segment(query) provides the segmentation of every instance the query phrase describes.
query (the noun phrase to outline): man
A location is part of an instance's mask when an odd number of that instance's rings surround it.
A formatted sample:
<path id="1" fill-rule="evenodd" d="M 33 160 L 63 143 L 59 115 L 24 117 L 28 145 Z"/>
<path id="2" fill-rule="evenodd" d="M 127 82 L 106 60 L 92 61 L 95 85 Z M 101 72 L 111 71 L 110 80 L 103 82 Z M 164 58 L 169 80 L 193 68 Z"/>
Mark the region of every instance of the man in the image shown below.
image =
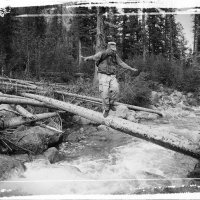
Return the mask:
<path id="1" fill-rule="evenodd" d="M 133 68 L 132 68 L 122 61 L 116 52 L 116 43 L 114 42 L 109 42 L 106 50 L 99 52 L 96 54 L 92 56 L 86 57 L 82 57 L 85 61 L 92 60 L 96 61 L 96 64 L 98 68 L 99 89 L 100 93 L 103 103 L 102 102 L 103 112 L 103 116 L 107 118 L 110 109 L 114 111 L 117 109 L 114 107 L 114 103 L 118 97 L 119 91 L 119 85 L 116 78 L 116 68 L 118 65 L 122 67 L 133 71 L 137 71 L 137 69 Z"/>

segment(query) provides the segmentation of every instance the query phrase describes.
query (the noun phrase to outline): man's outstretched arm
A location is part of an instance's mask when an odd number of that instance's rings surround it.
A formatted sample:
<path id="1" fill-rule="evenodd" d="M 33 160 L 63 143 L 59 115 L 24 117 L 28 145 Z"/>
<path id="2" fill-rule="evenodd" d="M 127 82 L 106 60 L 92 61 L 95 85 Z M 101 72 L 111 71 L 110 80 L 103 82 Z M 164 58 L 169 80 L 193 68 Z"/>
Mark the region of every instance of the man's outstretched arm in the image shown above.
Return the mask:
<path id="1" fill-rule="evenodd" d="M 117 64 L 122 67 L 126 69 L 128 69 L 134 71 L 139 71 L 135 68 L 133 68 L 131 67 L 121 60 L 121 59 L 117 54 L 116 56 Z"/>
<path id="2" fill-rule="evenodd" d="M 103 53 L 99 52 L 94 55 L 86 57 L 82 57 L 84 61 L 87 61 L 92 60 L 97 61 L 101 58 L 101 54 Z"/>

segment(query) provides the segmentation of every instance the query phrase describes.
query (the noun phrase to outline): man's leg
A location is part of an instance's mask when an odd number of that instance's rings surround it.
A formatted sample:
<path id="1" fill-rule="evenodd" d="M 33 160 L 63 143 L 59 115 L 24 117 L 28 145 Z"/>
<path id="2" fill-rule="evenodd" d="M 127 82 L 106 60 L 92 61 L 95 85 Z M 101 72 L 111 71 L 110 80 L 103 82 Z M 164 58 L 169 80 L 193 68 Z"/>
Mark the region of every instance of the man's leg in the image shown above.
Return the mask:
<path id="1" fill-rule="evenodd" d="M 99 87 L 100 95 L 102 99 L 102 105 L 103 113 L 104 117 L 107 117 L 109 112 L 110 107 L 109 104 L 109 91 L 110 77 L 108 75 L 102 74 L 99 73 Z"/>
<path id="2" fill-rule="evenodd" d="M 116 76 L 112 76 L 111 78 L 110 85 L 110 94 L 109 92 L 110 99 L 110 103 L 109 101 L 110 105 L 110 109 L 114 110 L 114 111 L 116 110 L 114 106 L 114 102 L 118 99 L 119 93 L 119 86 L 118 82 L 116 78 Z"/>

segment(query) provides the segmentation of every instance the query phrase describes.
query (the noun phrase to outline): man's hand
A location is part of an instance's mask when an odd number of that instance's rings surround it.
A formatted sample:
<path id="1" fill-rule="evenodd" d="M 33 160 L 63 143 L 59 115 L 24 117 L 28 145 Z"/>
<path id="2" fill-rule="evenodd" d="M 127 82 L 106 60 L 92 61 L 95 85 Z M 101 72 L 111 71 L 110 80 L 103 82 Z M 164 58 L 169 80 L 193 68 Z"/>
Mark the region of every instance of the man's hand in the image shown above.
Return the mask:
<path id="1" fill-rule="evenodd" d="M 132 69 L 130 70 L 135 72 L 139 70 L 135 68 L 130 68 Z"/>
<path id="2" fill-rule="evenodd" d="M 85 57 L 81 56 L 81 60 L 85 62 Z"/>
<path id="3" fill-rule="evenodd" d="M 88 58 L 86 57 L 81 56 L 81 58 L 84 62 L 88 61 Z"/>

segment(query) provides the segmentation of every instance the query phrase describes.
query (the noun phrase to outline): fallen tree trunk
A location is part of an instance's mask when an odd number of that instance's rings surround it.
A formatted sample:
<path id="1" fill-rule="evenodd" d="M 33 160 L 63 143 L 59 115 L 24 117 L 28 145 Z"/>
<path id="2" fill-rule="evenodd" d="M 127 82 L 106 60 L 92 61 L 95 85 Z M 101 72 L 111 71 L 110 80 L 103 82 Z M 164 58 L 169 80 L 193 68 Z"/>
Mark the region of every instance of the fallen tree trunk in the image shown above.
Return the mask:
<path id="1" fill-rule="evenodd" d="M 26 110 L 26 109 L 19 105 L 17 105 L 16 108 L 17 112 L 21 114 L 23 116 L 29 118 L 33 118 L 34 116 L 34 115 Z"/>
<path id="2" fill-rule="evenodd" d="M 14 95 L 4 94 L 0 92 L 0 98 L 3 97 L 14 98 L 23 99 L 27 99 L 27 98 L 20 96 Z"/>
<path id="3" fill-rule="evenodd" d="M 85 108 L 68 103 L 57 100 L 43 96 L 39 95 L 35 95 L 26 93 L 23 93 L 22 96 L 23 96 L 36 99 L 44 102 L 56 107 L 78 115 L 93 121 L 103 124 L 112 128 L 123 132 L 132 136 L 140 138 L 146 140 L 177 152 L 179 152 L 192 157 L 198 159 L 200 158 L 200 154 L 199 145 L 196 143 L 192 142 L 186 138 L 181 138 L 177 136 L 176 135 L 166 131 L 162 131 L 154 129 L 146 125 L 143 125 L 131 122 L 130 121 L 115 117 L 111 116 L 109 116 L 106 118 L 103 117 L 102 114 Z"/>
<path id="4" fill-rule="evenodd" d="M 34 118 L 25 118 L 21 116 L 19 117 L 15 117 L 5 120 L 6 121 L 1 120 L 0 123 L 0 129 L 5 130 L 3 129 L 15 127 L 20 125 L 34 123 L 32 122 L 37 122 L 37 121 L 53 117 L 57 116 L 58 114 L 57 112 L 53 112 L 51 113 L 45 113 L 34 115 Z"/>
<path id="5" fill-rule="evenodd" d="M 24 80 L 16 79 L 8 78 L 4 77 L 0 77 L 0 81 L 5 81 L 14 82 L 22 84 L 33 85 L 32 83 L 34 82 Z"/>
<path id="6" fill-rule="evenodd" d="M 83 99 L 87 101 L 87 100 L 89 101 L 100 102 L 101 104 L 102 100 L 98 98 L 85 96 L 71 93 L 60 91 L 55 91 L 56 93 L 69 96 L 74 97 L 81 99 Z M 130 109 L 141 111 L 149 112 L 151 113 L 155 113 L 161 116 L 163 116 L 163 114 L 161 112 L 151 109 L 140 107 L 127 104 L 124 104 L 119 102 L 115 102 L 115 105 L 124 105 L 128 107 Z"/>
<path id="7" fill-rule="evenodd" d="M 63 92 L 64 91 L 59 91 L 55 90 L 54 92 L 58 94 L 70 96 L 86 100 L 87 101 L 94 101 L 94 103 L 96 102 L 100 102 L 101 104 L 102 100 L 101 99 L 92 97 L 85 96 L 71 93 Z M 44 91 L 44 92 L 46 91 L 45 88 L 31 84 L 29 85 L 18 84 L 12 83 L 3 82 L 0 84 L 7 85 L 8 85 L 21 88 L 35 90 Z M 128 107 L 130 109 L 141 111 L 149 112 L 151 113 L 155 113 L 161 116 L 163 116 L 163 114 L 159 111 L 158 111 L 151 109 L 135 106 L 127 104 L 124 104 L 119 102 L 115 102 L 115 105 L 124 105 Z M 17 80 L 19 81 L 21 80 L 15 79 L 13 80 Z"/>
<path id="8" fill-rule="evenodd" d="M 3 97 L 13 98 L 22 99 L 28 99 L 25 97 L 14 95 L 7 94 L 0 92 L 0 98 Z"/>
<path id="9" fill-rule="evenodd" d="M 4 97 L 0 97 L 0 103 L 11 104 L 29 105 L 40 107 L 54 108 L 56 107 L 52 107 L 51 105 L 46 104 L 46 103 L 31 99 L 25 98 L 16 98 Z"/>
<path id="10" fill-rule="evenodd" d="M 17 111 L 23 116 L 27 118 L 33 119 L 36 118 L 35 115 L 27 111 L 26 109 L 19 105 L 17 105 L 16 108 Z M 43 124 L 40 122 L 35 122 L 35 124 L 48 129 L 61 133 L 63 133 L 63 131 L 61 130 L 59 130 L 50 126 Z"/>
<path id="11" fill-rule="evenodd" d="M 0 84 L 6 86 L 10 86 L 18 88 L 22 88 L 34 90 L 40 90 L 44 91 L 45 89 L 39 86 L 33 85 L 26 85 L 19 83 L 15 83 L 5 82 L 1 82 Z"/>

